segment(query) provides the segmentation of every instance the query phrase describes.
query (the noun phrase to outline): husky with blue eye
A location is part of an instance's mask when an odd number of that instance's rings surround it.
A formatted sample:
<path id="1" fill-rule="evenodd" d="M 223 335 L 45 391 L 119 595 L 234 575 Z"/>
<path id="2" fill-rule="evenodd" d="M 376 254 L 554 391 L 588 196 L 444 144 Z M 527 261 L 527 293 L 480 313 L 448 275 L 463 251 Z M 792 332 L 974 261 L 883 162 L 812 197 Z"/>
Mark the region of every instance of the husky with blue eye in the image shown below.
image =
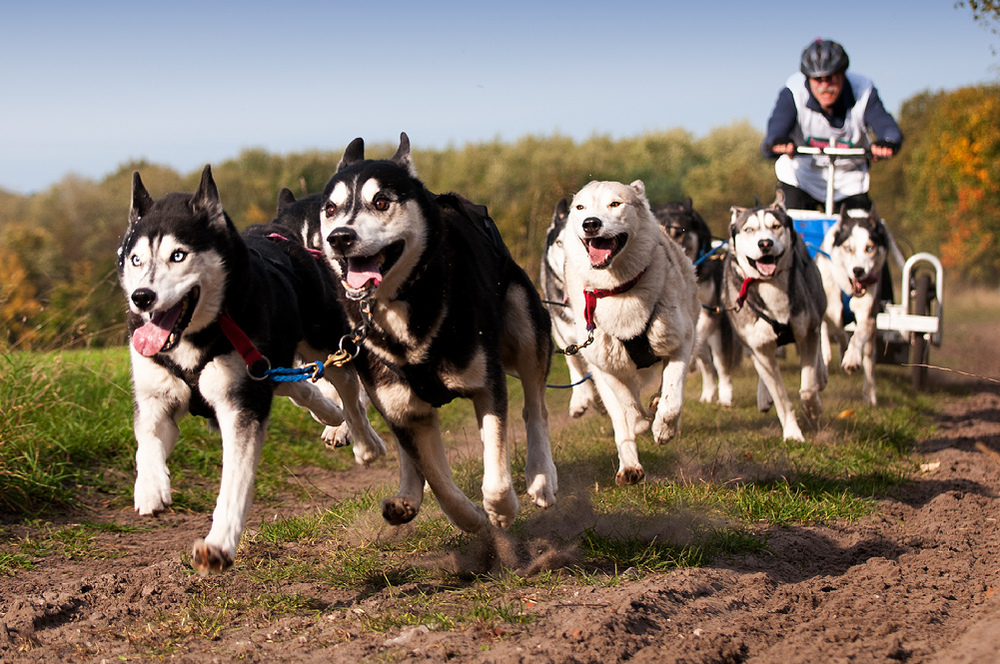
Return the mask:
<path id="1" fill-rule="evenodd" d="M 362 138 L 351 142 L 322 194 L 320 217 L 325 254 L 343 284 L 343 306 L 365 352 L 354 361 L 369 396 L 397 439 L 400 463 L 400 491 L 382 503 L 383 517 L 393 525 L 413 520 L 421 506 L 426 481 L 447 517 L 461 529 L 472 533 L 489 524 L 507 528 L 518 514 L 519 502 L 510 467 L 507 373 L 518 376 L 523 389 L 526 434 L 525 485 L 528 496 L 539 507 L 554 505 L 558 481 L 551 455 L 544 391 L 553 351 L 549 317 L 532 282 L 510 254 L 487 210 L 455 194 L 432 195 L 417 177 L 405 132 L 392 159 L 366 160 Z M 454 483 L 442 441 L 437 408 L 459 397 L 473 401 L 483 447 L 483 509 L 471 501 Z"/>
<path id="2" fill-rule="evenodd" d="M 891 247 L 890 234 L 875 210 L 846 209 L 842 207 L 838 220 L 827 232 L 815 260 L 821 274 L 827 298 L 827 305 L 823 321 L 821 340 L 823 361 L 828 367 L 833 358 L 831 336 L 836 338 L 843 356 L 840 365 L 848 375 L 863 367 L 863 398 L 871 406 L 877 405 L 874 370 L 875 360 L 876 318 L 879 308 L 880 279 Z M 855 329 L 848 342 L 844 325 L 855 321 Z"/>
<path id="3" fill-rule="evenodd" d="M 326 371 L 343 399 L 343 410 L 310 381 L 276 383 L 267 378 L 268 367 L 292 367 L 296 360 L 324 360 L 349 329 L 337 296 L 337 283 L 327 265 L 308 252 L 300 243 L 275 237 L 270 225 L 256 226 L 240 234 L 224 211 L 210 168 L 206 166 L 196 193 L 170 193 L 154 201 L 135 172 L 128 228 L 118 251 L 118 276 L 128 301 L 128 326 L 135 405 L 134 430 L 137 442 L 134 504 L 136 511 L 145 516 L 166 510 L 172 501 L 167 459 L 179 439 L 178 421 L 188 413 L 209 418 L 221 433 L 223 452 L 222 478 L 210 533 L 193 545 L 192 565 L 202 573 L 223 571 L 233 563 L 252 498 L 255 474 L 265 438 L 273 396 L 284 395 L 311 411 L 316 420 L 334 428 L 347 419 L 354 432 L 370 429 L 359 399 L 359 385 L 354 371 Z M 359 435 L 356 445 L 373 447 L 355 454 L 370 460 L 385 450 L 378 436 Z"/>

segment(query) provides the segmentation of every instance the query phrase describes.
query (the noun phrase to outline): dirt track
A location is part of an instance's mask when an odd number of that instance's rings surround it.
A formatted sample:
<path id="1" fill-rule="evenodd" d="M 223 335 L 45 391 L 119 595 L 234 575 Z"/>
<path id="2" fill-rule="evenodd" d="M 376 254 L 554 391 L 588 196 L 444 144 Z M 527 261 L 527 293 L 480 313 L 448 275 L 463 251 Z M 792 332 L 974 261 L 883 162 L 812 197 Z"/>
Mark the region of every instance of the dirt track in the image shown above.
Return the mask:
<path id="1" fill-rule="evenodd" d="M 510 597 L 536 617 L 529 625 L 505 631 L 432 632 L 420 627 L 384 634 L 363 630 L 359 616 L 397 605 L 407 586 L 361 598 L 357 593 L 289 581 L 273 591 L 311 596 L 324 608 L 306 616 L 278 617 L 186 641 L 183 651 L 149 652 L 142 632 L 188 604 L 202 583 L 236 599 L 249 589 L 189 575 L 177 554 L 206 529 L 210 515 L 168 514 L 160 528 L 137 533 L 106 533 L 98 544 L 123 553 L 119 559 L 74 561 L 50 554 L 33 570 L 0 579 L 0 660 L 7 662 L 101 662 L 161 660 L 196 663 L 237 660 L 259 662 L 397 661 L 568 662 L 924 662 L 1000 662 L 1000 437 L 1000 395 L 995 385 L 939 374 L 935 380 L 949 383 L 935 436 L 919 446 L 929 469 L 879 503 L 876 514 L 857 523 L 779 529 L 770 533 L 770 551 L 604 587 L 583 587 L 571 582 L 538 601 L 530 595 Z M 1000 376 L 996 352 L 977 360 L 979 375 Z M 73 517 L 141 524 L 129 511 Z M 993 337 L 992 328 L 978 332 L 979 343 Z M 966 341 L 976 345 L 977 334 L 967 333 Z"/>

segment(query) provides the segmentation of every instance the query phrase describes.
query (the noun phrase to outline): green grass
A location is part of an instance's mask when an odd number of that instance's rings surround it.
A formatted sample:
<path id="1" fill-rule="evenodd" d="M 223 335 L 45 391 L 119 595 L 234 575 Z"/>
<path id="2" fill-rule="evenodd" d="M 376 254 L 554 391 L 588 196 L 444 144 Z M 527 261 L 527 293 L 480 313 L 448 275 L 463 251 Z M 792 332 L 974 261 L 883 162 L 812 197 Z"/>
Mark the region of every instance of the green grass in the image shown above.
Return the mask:
<path id="1" fill-rule="evenodd" d="M 532 622 L 524 598 L 554 598 L 570 587 L 618 584 L 644 575 L 709 564 L 724 557 L 766 552 L 771 529 L 857 520 L 873 512 L 878 497 L 891 495 L 915 469 L 914 442 L 930 434 L 935 395 L 913 394 L 905 368 L 879 366 L 879 408 L 861 404 L 860 378 L 834 373 L 823 395 L 824 417 L 803 443 L 783 441 L 775 414 L 756 412 L 754 370 L 746 361 L 736 380 L 736 404 L 730 408 L 696 402 L 701 380 L 694 374 L 689 378 L 681 437 L 659 447 L 647 433 L 637 441 L 647 481 L 627 488 L 613 484 L 617 461 L 610 422 L 603 414 L 567 420 L 569 390 L 548 390 L 553 450 L 560 477 L 559 504 L 540 511 L 524 496 L 524 440 L 518 387 L 511 382 L 512 460 L 523 512 L 508 532 L 470 535 L 459 532 L 446 519 L 429 493 L 415 522 L 393 529 L 382 522 L 379 502 L 396 490 L 392 485 L 374 485 L 323 510 L 249 523 L 233 570 L 196 585 L 186 608 L 158 616 L 152 625 L 123 625 L 123 636 L 157 656 L 178 651 L 189 639 L 208 639 L 248 622 L 265 623 L 286 615 L 338 614 L 359 622 L 364 629 L 382 632 L 415 624 L 444 629 L 518 630 Z M 126 350 L 0 355 L 0 507 L 25 535 L 0 541 L 0 576 L 34 568 L 42 558 L 57 556 L 78 560 L 114 557 L 116 551 L 100 543 L 102 532 L 123 526 L 82 520 L 76 525 L 52 526 L 45 517 L 87 504 L 96 496 L 115 509 L 131 505 L 135 443 L 131 428 L 132 402 Z M 355 466 L 350 450 L 326 450 L 318 437 L 322 427 L 286 400 L 277 398 L 257 480 L 255 501 L 289 504 L 317 490 L 298 478 L 303 468 L 342 472 Z M 187 418 L 181 423 L 181 439 L 170 461 L 175 509 L 209 514 L 214 506 L 221 461 L 221 440 L 201 419 Z M 446 443 L 462 450 L 452 467 L 457 484 L 478 502 L 482 474 L 478 438 L 471 403 L 457 402 L 440 409 Z M 794 400 L 798 379 L 793 352 L 781 367 Z M 556 358 L 550 383 L 568 381 L 564 363 Z M 375 601 L 378 610 L 361 609 L 362 603 Z M 375 417 L 375 427 L 385 435 L 385 426 Z"/>

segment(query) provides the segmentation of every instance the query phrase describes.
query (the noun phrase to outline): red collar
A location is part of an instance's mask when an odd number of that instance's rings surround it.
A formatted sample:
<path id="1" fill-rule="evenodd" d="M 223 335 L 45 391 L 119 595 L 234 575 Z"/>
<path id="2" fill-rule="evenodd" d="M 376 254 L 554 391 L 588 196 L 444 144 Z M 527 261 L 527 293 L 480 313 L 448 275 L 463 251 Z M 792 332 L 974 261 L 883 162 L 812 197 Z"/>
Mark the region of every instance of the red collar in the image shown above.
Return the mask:
<path id="1" fill-rule="evenodd" d="M 636 276 L 631 280 L 620 285 L 612 289 L 602 289 L 584 290 L 584 297 L 585 301 L 584 316 L 588 331 L 592 331 L 597 327 L 594 318 L 596 308 L 597 300 L 601 298 L 617 295 L 626 292 L 635 286 L 644 274 L 646 270 L 644 269 Z"/>
<path id="2" fill-rule="evenodd" d="M 742 284 L 736 301 L 737 309 L 738 311 L 742 307 L 748 295 L 748 290 L 750 285 L 758 281 L 758 279 L 750 277 L 744 279 Z"/>

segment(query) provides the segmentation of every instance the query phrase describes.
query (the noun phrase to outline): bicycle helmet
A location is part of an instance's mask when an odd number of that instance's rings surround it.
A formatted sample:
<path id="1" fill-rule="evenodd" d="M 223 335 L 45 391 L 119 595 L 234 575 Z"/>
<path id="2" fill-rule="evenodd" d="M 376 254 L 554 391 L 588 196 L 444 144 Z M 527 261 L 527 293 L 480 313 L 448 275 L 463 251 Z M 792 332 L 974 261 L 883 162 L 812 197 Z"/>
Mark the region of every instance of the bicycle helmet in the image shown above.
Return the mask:
<path id="1" fill-rule="evenodd" d="M 800 70 L 806 77 L 811 78 L 826 76 L 844 71 L 849 67 L 849 59 L 843 48 L 839 43 L 829 40 L 818 39 L 813 42 L 802 52 Z"/>

